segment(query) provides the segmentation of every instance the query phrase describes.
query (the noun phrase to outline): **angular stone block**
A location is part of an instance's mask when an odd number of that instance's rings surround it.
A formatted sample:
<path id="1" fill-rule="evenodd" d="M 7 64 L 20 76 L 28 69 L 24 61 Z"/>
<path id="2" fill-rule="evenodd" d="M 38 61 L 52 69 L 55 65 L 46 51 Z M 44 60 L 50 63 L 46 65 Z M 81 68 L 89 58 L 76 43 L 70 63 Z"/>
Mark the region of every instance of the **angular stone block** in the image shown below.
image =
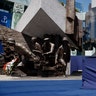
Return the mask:
<path id="1" fill-rule="evenodd" d="M 42 36 L 44 34 L 59 34 L 64 35 L 65 30 L 66 16 L 66 11 L 64 7 L 65 6 L 62 6 L 58 0 L 32 0 L 32 1 L 24 14 L 17 25 L 15 29 L 18 31 L 30 36 Z"/>

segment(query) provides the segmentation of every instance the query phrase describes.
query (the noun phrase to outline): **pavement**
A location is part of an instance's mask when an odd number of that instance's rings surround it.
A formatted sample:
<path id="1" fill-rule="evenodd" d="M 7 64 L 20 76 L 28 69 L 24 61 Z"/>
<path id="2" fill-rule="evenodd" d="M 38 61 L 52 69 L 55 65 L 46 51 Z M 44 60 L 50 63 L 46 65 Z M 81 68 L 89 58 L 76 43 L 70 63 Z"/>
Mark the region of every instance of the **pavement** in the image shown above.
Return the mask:
<path id="1" fill-rule="evenodd" d="M 70 76 L 64 77 L 64 76 L 50 77 L 41 77 L 37 76 L 39 77 L 31 76 L 27 76 L 17 77 L 4 75 L 0 75 L 0 81 L 12 81 L 25 80 L 82 80 L 82 76 L 81 75 L 79 76 Z"/>

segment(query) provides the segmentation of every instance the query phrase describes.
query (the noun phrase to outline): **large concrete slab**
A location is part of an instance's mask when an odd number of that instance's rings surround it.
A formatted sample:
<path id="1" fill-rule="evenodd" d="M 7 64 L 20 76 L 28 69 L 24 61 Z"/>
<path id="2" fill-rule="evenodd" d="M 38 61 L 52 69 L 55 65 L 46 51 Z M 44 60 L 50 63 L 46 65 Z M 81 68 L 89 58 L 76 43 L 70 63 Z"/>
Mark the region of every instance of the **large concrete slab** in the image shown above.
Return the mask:
<path id="1" fill-rule="evenodd" d="M 29 6 L 24 14 L 17 25 L 15 29 L 20 32 L 21 32 L 30 36 L 43 36 L 41 35 L 49 33 L 52 34 L 59 34 L 64 35 L 65 30 L 66 16 L 66 11 L 64 7 L 65 6 L 62 6 L 58 0 L 32 0 Z"/>
<path id="2" fill-rule="evenodd" d="M 47 15 L 43 9 L 39 9 L 39 10 L 35 16 L 33 18 L 27 25 L 22 32 L 25 34 L 29 35 L 30 36 L 43 36 L 45 34 L 61 34 L 63 37 L 64 33 L 54 21 Z"/>

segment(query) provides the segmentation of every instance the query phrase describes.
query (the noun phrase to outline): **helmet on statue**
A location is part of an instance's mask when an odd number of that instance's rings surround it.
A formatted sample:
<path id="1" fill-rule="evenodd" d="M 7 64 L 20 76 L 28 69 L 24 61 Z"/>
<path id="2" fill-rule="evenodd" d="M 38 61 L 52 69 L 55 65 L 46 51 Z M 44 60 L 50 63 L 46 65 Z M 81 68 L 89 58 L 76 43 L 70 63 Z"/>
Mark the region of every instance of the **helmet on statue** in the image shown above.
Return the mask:
<path id="1" fill-rule="evenodd" d="M 12 44 L 15 45 L 15 40 L 12 38 L 8 38 L 7 42 L 8 44 Z"/>

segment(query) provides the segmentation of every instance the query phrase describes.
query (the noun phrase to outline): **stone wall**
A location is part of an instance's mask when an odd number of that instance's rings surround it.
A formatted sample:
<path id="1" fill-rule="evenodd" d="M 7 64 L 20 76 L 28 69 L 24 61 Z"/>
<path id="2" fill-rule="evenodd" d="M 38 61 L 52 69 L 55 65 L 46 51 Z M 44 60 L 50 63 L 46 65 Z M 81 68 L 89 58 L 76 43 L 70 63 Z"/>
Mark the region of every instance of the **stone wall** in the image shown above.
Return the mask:
<path id="1" fill-rule="evenodd" d="M 18 32 L 14 30 L 8 28 L 0 25 L 0 35 L 4 36 L 3 37 L 7 39 L 7 38 L 11 38 L 16 39 L 14 40 L 18 43 L 20 43 L 26 47 L 27 47 L 28 50 L 29 48 L 21 32 Z"/>

